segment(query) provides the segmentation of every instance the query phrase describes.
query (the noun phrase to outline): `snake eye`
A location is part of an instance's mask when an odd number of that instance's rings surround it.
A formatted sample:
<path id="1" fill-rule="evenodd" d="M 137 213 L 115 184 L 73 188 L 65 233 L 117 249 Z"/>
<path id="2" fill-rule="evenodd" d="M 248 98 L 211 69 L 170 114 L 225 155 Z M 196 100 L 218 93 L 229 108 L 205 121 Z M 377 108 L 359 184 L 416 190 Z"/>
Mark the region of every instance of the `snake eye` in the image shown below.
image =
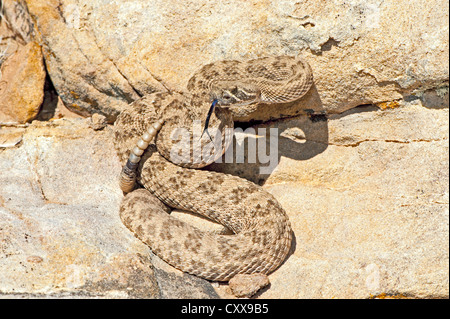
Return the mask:
<path id="1" fill-rule="evenodd" d="M 232 95 L 228 92 L 224 92 L 222 96 L 222 102 L 226 105 L 233 103 L 234 99 Z"/>
<path id="2" fill-rule="evenodd" d="M 222 98 L 226 101 L 227 101 L 231 100 L 231 96 L 227 93 L 224 93 L 223 97 Z"/>

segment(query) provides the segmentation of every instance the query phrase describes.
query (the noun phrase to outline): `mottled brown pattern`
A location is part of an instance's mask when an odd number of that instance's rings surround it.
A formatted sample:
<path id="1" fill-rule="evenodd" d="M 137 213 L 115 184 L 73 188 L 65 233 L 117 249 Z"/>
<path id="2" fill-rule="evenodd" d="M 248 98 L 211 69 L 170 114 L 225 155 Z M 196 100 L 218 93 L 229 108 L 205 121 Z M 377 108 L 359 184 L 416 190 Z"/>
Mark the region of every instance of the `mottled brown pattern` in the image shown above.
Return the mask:
<path id="1" fill-rule="evenodd" d="M 153 142 L 143 154 L 138 171 L 138 181 L 146 189 L 138 189 L 126 195 L 121 205 L 120 215 L 124 224 L 165 261 L 184 271 L 210 280 L 223 281 L 228 280 L 237 274 L 269 273 L 277 268 L 287 256 L 292 240 L 292 232 L 286 213 L 273 196 L 259 186 L 239 177 L 198 169 L 211 163 L 215 158 L 195 164 L 193 148 L 188 153 L 188 161 L 177 165 L 171 161 L 171 149 L 179 144 L 170 137 L 174 130 L 182 128 L 193 134 L 193 120 L 200 120 L 202 128 L 213 97 L 221 88 L 242 87 L 247 90 L 257 88 L 259 92 L 257 103 L 279 103 L 292 101 L 301 97 L 308 91 L 312 83 L 312 74 L 308 64 L 300 58 L 281 56 L 247 61 L 222 61 L 206 65 L 189 80 L 186 93 L 153 93 L 133 103 L 119 116 L 115 126 L 115 145 L 120 158 L 124 163 L 142 133 L 153 123 L 160 119 L 166 121 Z M 184 209 L 203 216 L 222 224 L 232 231 L 234 235 L 220 235 L 202 231 L 171 216 L 167 207 Z M 219 105 L 212 116 L 209 127 L 222 131 L 223 153 L 228 145 L 224 128 L 232 128 L 234 124 L 228 108 Z M 206 134 L 199 140 L 202 148 L 210 142 Z M 191 136 L 188 146 L 194 141 Z"/>

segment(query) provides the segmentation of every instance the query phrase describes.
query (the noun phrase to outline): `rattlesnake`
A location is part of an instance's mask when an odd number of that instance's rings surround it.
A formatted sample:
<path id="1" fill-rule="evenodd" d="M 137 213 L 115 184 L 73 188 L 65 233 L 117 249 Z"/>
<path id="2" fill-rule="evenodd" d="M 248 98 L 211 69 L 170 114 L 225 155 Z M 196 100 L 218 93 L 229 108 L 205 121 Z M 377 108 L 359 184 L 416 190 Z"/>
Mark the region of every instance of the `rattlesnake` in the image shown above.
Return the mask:
<path id="1" fill-rule="evenodd" d="M 149 246 L 154 253 L 173 266 L 183 271 L 213 281 L 226 281 L 238 274 L 269 273 L 275 270 L 287 256 L 292 242 L 292 230 L 286 213 L 274 197 L 258 185 L 236 176 L 200 169 L 220 157 L 231 142 L 230 129 L 234 127 L 230 107 L 245 107 L 259 103 L 265 104 L 290 102 L 303 96 L 312 86 L 312 72 L 310 66 L 300 57 L 279 56 L 250 60 L 245 62 L 233 61 L 221 61 L 206 65 L 191 77 L 185 93 L 167 92 L 150 94 L 132 103 L 129 108 L 120 114 L 115 124 L 115 147 L 124 164 L 128 158 L 136 164 L 128 163 L 124 170 L 124 185 L 134 178 L 131 165 L 137 166 L 137 180 L 146 189 L 137 189 L 126 195 L 120 207 L 120 215 L 123 222 L 138 238 Z M 200 230 L 171 216 L 168 207 L 191 211 L 223 225 L 232 231 L 232 235 L 214 234 Z M 209 129 L 219 128 L 219 135 L 193 135 L 193 121 L 201 119 L 201 126 L 205 126 L 206 116 L 213 100 L 218 104 L 209 122 Z M 195 149 L 190 143 L 203 147 L 211 143 L 210 138 L 215 142 L 221 142 L 222 150 L 206 159 L 195 158 Z M 191 133 L 189 140 L 172 140 L 171 136 L 178 127 Z M 189 151 L 179 158 L 183 160 L 177 165 L 170 161 L 181 152 L 172 152 L 175 146 L 178 150 L 181 142 Z M 155 134 L 157 142 L 147 144 Z M 137 141 L 149 130 L 143 141 Z M 139 146 L 131 151 L 137 142 Z"/>

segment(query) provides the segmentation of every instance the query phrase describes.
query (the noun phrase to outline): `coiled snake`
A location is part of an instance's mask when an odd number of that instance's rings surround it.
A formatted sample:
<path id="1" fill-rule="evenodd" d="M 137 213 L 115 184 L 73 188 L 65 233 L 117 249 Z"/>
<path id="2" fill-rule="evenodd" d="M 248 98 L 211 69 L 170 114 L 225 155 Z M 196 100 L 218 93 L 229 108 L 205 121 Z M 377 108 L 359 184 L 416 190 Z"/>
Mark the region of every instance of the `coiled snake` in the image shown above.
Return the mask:
<path id="1" fill-rule="evenodd" d="M 287 256 L 292 242 L 292 231 L 287 215 L 275 198 L 261 187 L 247 180 L 226 174 L 199 169 L 211 163 L 223 154 L 231 141 L 233 122 L 230 107 L 244 107 L 257 103 L 284 103 L 299 99 L 310 89 L 313 80 L 310 66 L 300 57 L 279 56 L 245 61 L 221 61 L 206 65 L 191 77 L 184 93 L 167 92 L 150 94 L 132 103 L 129 108 L 121 113 L 115 124 L 115 146 L 123 164 L 128 160 L 122 179 L 122 187 L 128 191 L 136 173 L 137 180 L 144 188 L 133 190 L 125 196 L 120 209 L 120 215 L 124 224 L 159 257 L 180 270 L 213 281 L 226 281 L 238 274 L 269 273 L 275 270 Z M 232 235 L 214 234 L 200 230 L 171 216 L 168 207 L 186 210 L 206 217 L 225 226 L 232 231 Z M 208 123 L 208 132 L 218 129 L 219 134 L 196 136 L 193 127 L 197 123 L 204 127 L 212 103 L 216 104 Z M 198 147 L 202 150 L 212 143 L 210 139 L 222 146 L 219 152 L 200 151 L 204 156 L 199 156 Z M 155 142 L 150 142 L 155 135 Z"/>

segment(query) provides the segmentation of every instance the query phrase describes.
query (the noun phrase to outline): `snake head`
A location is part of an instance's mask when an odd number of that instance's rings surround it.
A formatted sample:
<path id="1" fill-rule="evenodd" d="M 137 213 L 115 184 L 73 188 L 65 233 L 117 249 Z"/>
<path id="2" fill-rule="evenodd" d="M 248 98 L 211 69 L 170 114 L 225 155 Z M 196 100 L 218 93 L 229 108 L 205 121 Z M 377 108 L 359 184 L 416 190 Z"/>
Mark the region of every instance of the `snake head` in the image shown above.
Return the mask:
<path id="1" fill-rule="evenodd" d="M 235 106 L 246 105 L 260 101 L 260 91 L 255 85 L 251 84 L 233 81 L 221 81 L 212 87 L 211 92 L 211 101 L 217 100 L 217 106 L 222 107 L 228 107 Z"/>

